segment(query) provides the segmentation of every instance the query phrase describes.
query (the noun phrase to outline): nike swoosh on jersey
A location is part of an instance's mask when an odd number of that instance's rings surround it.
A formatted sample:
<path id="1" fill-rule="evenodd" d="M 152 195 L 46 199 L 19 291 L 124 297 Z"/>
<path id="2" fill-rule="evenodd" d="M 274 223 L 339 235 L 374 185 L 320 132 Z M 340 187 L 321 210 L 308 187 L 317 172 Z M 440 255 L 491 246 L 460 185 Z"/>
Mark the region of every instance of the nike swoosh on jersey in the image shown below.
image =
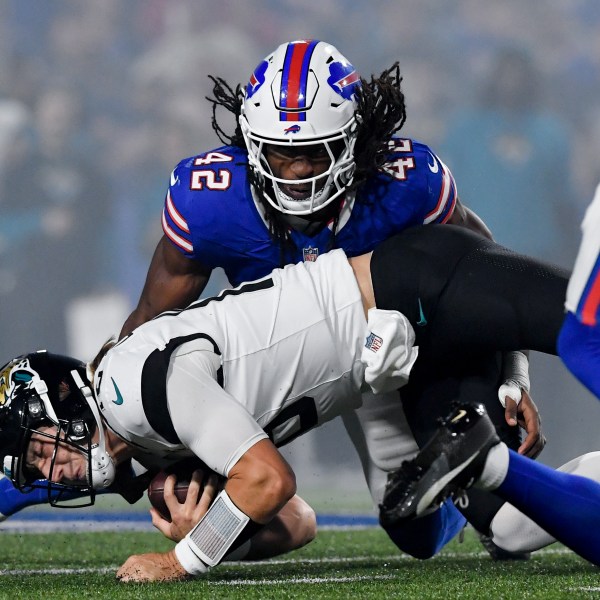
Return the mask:
<path id="1" fill-rule="evenodd" d="M 123 397 L 116 383 L 113 378 L 111 378 L 116 394 L 116 399 L 111 401 L 115 404 L 118 405 L 122 405 L 124 401 Z"/>
<path id="2" fill-rule="evenodd" d="M 430 153 L 430 155 L 433 160 L 433 164 L 429 163 L 429 161 L 427 162 L 429 169 L 432 173 L 437 173 L 439 170 L 439 164 L 435 156 Z"/>
<path id="3" fill-rule="evenodd" d="M 179 177 L 177 176 L 175 176 L 175 172 L 174 170 L 171 174 L 170 179 L 170 185 L 173 186 L 179 181 Z"/>

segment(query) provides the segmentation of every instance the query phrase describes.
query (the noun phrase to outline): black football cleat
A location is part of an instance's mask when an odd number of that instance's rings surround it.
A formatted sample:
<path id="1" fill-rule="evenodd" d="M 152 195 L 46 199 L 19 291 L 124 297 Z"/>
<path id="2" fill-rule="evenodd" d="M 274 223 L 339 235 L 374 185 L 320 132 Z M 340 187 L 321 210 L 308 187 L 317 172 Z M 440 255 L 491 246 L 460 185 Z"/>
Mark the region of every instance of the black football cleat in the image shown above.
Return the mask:
<path id="1" fill-rule="evenodd" d="M 456 405 L 450 415 L 441 421 L 439 429 L 413 460 L 404 462 L 398 470 L 389 473 L 382 503 L 380 507 L 379 519 L 382 526 L 393 526 L 404 520 L 420 516 L 430 509 L 437 508 L 446 498 L 460 495 L 473 484 L 481 473 L 489 449 L 500 441 L 483 405 L 462 403 Z"/>
<path id="2" fill-rule="evenodd" d="M 531 556 L 531 552 L 521 551 L 509 551 L 502 548 L 495 544 L 491 538 L 482 534 L 479 534 L 479 538 L 482 545 L 494 561 L 518 561 L 529 560 Z"/>

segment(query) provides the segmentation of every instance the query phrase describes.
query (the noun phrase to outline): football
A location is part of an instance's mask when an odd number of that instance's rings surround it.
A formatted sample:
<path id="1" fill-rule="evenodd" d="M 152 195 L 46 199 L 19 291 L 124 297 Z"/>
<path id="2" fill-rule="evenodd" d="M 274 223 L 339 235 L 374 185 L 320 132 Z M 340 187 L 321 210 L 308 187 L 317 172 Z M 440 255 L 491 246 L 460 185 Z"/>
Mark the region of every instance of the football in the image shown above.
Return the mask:
<path id="1" fill-rule="evenodd" d="M 150 503 L 166 520 L 171 521 L 170 512 L 166 504 L 164 497 L 164 487 L 166 478 L 171 474 L 175 474 L 177 479 L 175 485 L 175 494 L 179 502 L 183 503 L 186 499 L 189 486 L 192 475 L 195 470 L 199 470 L 203 473 L 202 482 L 213 472 L 199 459 L 194 457 L 189 459 L 185 459 L 162 470 L 151 480 L 147 492 Z M 200 495 L 204 485 L 201 483 Z"/>

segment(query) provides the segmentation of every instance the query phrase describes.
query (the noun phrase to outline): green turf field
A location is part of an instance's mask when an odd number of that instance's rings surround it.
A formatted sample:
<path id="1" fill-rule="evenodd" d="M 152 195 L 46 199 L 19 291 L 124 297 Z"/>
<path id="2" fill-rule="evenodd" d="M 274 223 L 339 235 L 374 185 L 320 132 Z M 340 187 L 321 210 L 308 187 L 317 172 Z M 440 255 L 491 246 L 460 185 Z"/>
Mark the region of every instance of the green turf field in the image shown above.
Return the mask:
<path id="1" fill-rule="evenodd" d="M 157 533 L 104 533 L 18 534 L 4 532 L 0 533 L 0 598 L 48 598 L 60 600 L 88 598 L 140 598 L 146 600 L 157 598 L 241 598 L 248 600 L 270 598 L 347 598 L 460 599 L 585 598 L 600 598 L 600 573 L 598 569 L 558 545 L 538 553 L 529 562 L 493 563 L 469 530 L 462 544 L 455 542 L 436 558 L 423 562 L 401 555 L 378 528 L 361 530 L 321 531 L 314 542 L 304 549 L 272 561 L 221 565 L 206 578 L 175 584 L 119 584 L 113 573 L 129 554 L 168 549 L 173 545 Z"/>

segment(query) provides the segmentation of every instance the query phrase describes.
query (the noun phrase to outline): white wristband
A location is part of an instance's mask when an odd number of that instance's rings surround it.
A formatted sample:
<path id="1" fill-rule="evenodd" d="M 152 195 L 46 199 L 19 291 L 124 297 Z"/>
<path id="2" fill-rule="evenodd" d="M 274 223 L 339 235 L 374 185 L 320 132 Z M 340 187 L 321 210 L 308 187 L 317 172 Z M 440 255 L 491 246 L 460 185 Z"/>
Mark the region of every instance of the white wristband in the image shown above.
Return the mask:
<path id="1" fill-rule="evenodd" d="M 209 568 L 192 550 L 185 537 L 175 547 L 175 553 L 178 560 L 187 573 L 194 576 L 203 574 L 208 572 Z"/>
<path id="2" fill-rule="evenodd" d="M 504 353 L 503 376 L 504 382 L 500 387 L 498 391 L 498 397 L 502 406 L 505 407 L 505 397 L 507 396 L 514 400 L 518 406 L 522 397 L 521 390 L 530 391 L 530 382 L 528 370 L 529 366 L 529 362 L 527 357 L 523 352 L 517 351 Z"/>
<path id="3" fill-rule="evenodd" d="M 175 547 L 176 556 L 183 567 L 188 573 L 195 575 L 206 573 L 210 567 L 216 566 L 225 555 L 249 522 L 250 518 L 233 503 L 226 491 L 222 490 L 218 495 L 198 524 Z"/>

